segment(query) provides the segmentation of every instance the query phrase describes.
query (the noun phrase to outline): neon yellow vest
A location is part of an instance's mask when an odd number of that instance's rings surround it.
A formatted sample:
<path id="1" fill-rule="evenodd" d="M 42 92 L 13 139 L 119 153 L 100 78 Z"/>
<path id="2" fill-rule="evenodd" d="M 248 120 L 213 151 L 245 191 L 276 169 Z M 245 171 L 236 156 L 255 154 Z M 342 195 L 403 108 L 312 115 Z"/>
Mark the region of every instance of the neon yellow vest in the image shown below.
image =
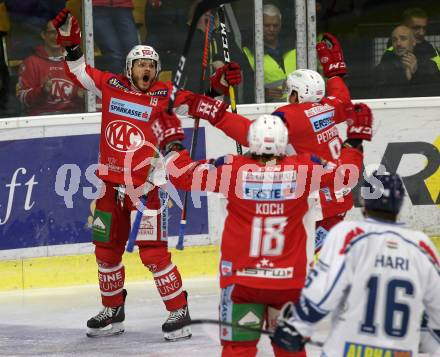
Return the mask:
<path id="1" fill-rule="evenodd" d="M 436 65 L 439 71 L 440 71 L 440 55 L 436 47 L 434 46 L 433 45 L 434 51 L 435 49 L 436 55 L 434 57 L 430 58 Z M 392 46 L 388 48 L 387 47 L 386 51 L 393 51 L 393 46 Z"/>
<path id="2" fill-rule="evenodd" d="M 285 73 L 277 62 L 268 54 L 264 54 L 264 60 L 263 64 L 264 68 L 264 82 L 266 88 L 282 88 L 287 76 L 295 70 L 296 70 L 296 48 L 284 53 L 283 58 Z M 247 58 L 253 70 L 255 70 L 255 60 L 253 55 L 248 47 L 244 47 L 243 51 Z M 285 99 L 287 95 L 283 95 L 283 99 Z"/>

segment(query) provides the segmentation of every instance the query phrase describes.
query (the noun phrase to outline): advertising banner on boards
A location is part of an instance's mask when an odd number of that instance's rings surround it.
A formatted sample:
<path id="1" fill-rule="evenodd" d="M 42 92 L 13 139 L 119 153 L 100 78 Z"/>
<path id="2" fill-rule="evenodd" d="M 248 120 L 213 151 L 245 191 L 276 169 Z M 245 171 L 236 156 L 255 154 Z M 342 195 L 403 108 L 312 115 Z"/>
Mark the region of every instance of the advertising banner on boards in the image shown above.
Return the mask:
<path id="1" fill-rule="evenodd" d="M 96 167 L 99 143 L 99 134 L 64 136 L 0 141 L 0 250 L 4 250 L 91 242 L 91 225 L 94 206 L 94 199 L 98 194 L 99 181 L 94 174 Z M 200 197 L 201 207 L 195 209 L 192 200 L 188 200 L 188 223 L 186 229 L 186 235 L 208 234 L 208 218 L 206 197 Z M 168 205 L 169 209 L 168 236 L 177 236 L 181 211 L 171 200 Z M 200 128 L 196 155 L 196 159 L 201 159 L 206 157 L 204 128 Z M 190 148 L 191 129 L 185 129 L 186 147 Z M 181 201 L 184 196 L 180 191 Z"/>

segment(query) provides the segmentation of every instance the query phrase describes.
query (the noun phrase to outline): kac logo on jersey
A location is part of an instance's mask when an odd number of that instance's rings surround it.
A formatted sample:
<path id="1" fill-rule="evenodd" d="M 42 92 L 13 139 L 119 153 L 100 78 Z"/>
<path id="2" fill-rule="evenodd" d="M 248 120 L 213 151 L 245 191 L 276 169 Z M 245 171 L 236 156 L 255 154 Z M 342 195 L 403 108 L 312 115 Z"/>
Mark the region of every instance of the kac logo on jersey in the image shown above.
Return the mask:
<path id="1" fill-rule="evenodd" d="M 345 342 L 343 357 L 361 357 L 378 356 L 401 357 L 412 357 L 413 355 L 411 351 L 405 350 L 399 350 L 376 346 L 360 344 L 359 343 Z"/>
<path id="2" fill-rule="evenodd" d="M 115 98 L 111 98 L 109 106 L 109 112 L 122 116 L 137 120 L 142 120 L 140 121 L 148 122 L 151 116 L 152 109 L 151 107 L 142 105 L 135 103 L 130 102 Z"/>
<path id="3" fill-rule="evenodd" d="M 61 78 L 52 78 L 51 81 L 52 81 L 51 94 L 51 100 L 54 102 L 70 101 L 72 96 L 73 90 L 73 84 L 71 81 Z"/>
<path id="4" fill-rule="evenodd" d="M 318 132 L 325 129 L 334 124 L 334 122 L 332 118 L 334 117 L 334 111 L 330 111 L 310 118 L 309 119 L 312 125 L 314 132 Z"/>
<path id="5" fill-rule="evenodd" d="M 137 150 L 143 145 L 145 141 L 145 137 L 142 131 L 136 126 L 132 123 L 120 120 L 116 120 L 108 124 L 105 130 L 105 136 L 108 146 L 117 151 L 122 152 L 132 152 Z"/>

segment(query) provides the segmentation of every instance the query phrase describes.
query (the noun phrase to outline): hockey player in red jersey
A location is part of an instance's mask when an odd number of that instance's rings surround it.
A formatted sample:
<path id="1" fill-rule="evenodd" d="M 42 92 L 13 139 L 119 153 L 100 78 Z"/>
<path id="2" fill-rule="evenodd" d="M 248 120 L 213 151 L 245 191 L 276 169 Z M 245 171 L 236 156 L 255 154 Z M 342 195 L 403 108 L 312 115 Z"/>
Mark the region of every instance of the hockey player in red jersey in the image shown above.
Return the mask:
<path id="1" fill-rule="evenodd" d="M 68 77 L 64 69 L 63 62 L 63 54 L 64 50 L 60 45 L 56 43 L 56 32 L 50 20 L 45 26 L 40 35 L 43 40 L 43 44 L 39 45 L 36 49 L 34 54 L 24 59 L 20 66 L 18 83 L 17 84 L 17 96 L 25 111 L 26 115 L 40 115 L 83 112 L 84 106 L 84 91 Z"/>
<path id="2" fill-rule="evenodd" d="M 286 126 L 278 116 L 262 115 L 250 125 L 248 134 L 249 154 L 224 157 L 215 161 L 192 161 L 188 153 L 179 142 L 168 139 L 161 140 L 160 147 L 166 147 L 166 152 L 174 151 L 167 155 L 166 167 L 171 180 L 177 187 L 187 190 L 219 192 L 228 199 L 227 212 L 221 243 L 220 282 L 221 291 L 220 320 L 235 325 L 243 324 L 249 327 L 261 328 L 265 320 L 270 329 L 275 326 L 278 313 L 284 302 L 290 299 L 296 301 L 303 286 L 307 268 L 312 259 L 314 250 L 314 237 L 309 234 L 315 228 L 312 191 L 320 188 L 320 181 L 327 184 L 335 178 L 333 171 L 337 166 L 339 175 L 343 177 L 340 164 L 349 165 L 356 181 L 362 166 L 362 152 L 361 141 L 356 134 L 350 135 L 350 129 L 347 141 L 342 147 L 339 159 L 329 162 L 311 154 L 287 156 L 288 132 Z M 221 325 L 220 336 L 223 347 L 222 357 L 234 356 L 249 357 L 256 355 L 260 333 Z M 177 132 L 180 124 L 176 118 L 164 114 L 161 131 Z M 306 356 L 305 351 L 291 353 L 273 345 L 275 356 Z M 348 129 L 366 125 L 355 119 Z M 226 110 L 223 104 L 218 106 L 217 111 Z"/>
<path id="3" fill-rule="evenodd" d="M 157 139 L 154 133 L 160 119 L 159 113 L 167 107 L 172 88 L 171 82 L 164 83 L 157 80 L 161 67 L 158 53 L 150 46 L 136 46 L 127 54 L 125 75 L 118 75 L 98 70 L 86 64 L 80 48 L 80 30 L 77 20 L 64 8 L 52 22 L 58 33 L 57 40 L 66 50 L 65 67 L 72 78 L 84 88 L 90 91 L 102 99 L 102 117 L 98 177 L 104 181 L 101 197 L 97 201 L 93 221 L 93 239 L 98 267 L 98 274 L 103 310 L 87 321 L 88 331 L 87 335 L 91 337 L 121 334 L 124 330 L 124 303 L 127 292 L 124 288 L 125 272 L 122 262 L 122 257 L 131 226 L 131 219 L 136 213 L 136 200 L 130 192 L 146 183 L 150 164 L 156 152 Z M 165 339 L 172 340 L 191 337 L 190 320 L 187 303 L 187 294 L 183 289 L 181 276 L 176 266 L 172 262 L 167 248 L 166 215 L 166 205 L 157 187 L 149 191 L 146 198 L 147 204 L 137 238 L 141 261 L 152 273 L 159 293 L 170 315 L 162 327 Z M 240 70 L 233 66 L 223 66 L 218 73 L 213 87 L 228 90 L 219 83 L 224 76 L 231 85 L 240 81 Z M 183 138 L 183 131 L 165 134 L 177 139 Z M 188 94 L 182 91 L 177 94 L 176 105 Z"/>
<path id="4" fill-rule="evenodd" d="M 342 143 L 336 124 L 349 120 L 353 117 L 353 110 L 367 119 L 372 115 L 370 109 L 364 104 L 352 105 L 349 92 L 342 78 L 346 71 L 342 50 L 336 38 L 330 34 L 325 34 L 323 41 L 317 44 L 317 50 L 318 56 L 323 66 L 324 75 L 329 78 L 327 82 L 327 95 L 324 81 L 320 74 L 314 71 L 306 69 L 300 69 L 295 71 L 288 76 L 286 83 L 289 104 L 278 108 L 272 114 L 281 117 L 286 123 L 289 134 L 289 143 L 294 153 L 299 154 L 307 152 L 312 152 L 327 160 L 338 160 L 341 151 Z M 189 114 L 206 119 L 213 125 L 244 146 L 249 146 L 247 138 L 248 129 L 251 124 L 250 120 L 237 114 L 226 112 L 221 117 L 216 113 L 211 113 L 205 109 L 212 100 L 199 96 L 189 102 Z M 319 249 L 329 229 L 343 219 L 347 210 L 351 208 L 353 204 L 351 193 L 345 186 L 337 193 L 329 187 L 322 187 L 320 194 L 320 203 L 322 210 L 323 220 L 317 222 L 316 233 L 316 248 Z M 366 138 L 371 134 L 368 127 L 359 127 L 359 137 Z"/>

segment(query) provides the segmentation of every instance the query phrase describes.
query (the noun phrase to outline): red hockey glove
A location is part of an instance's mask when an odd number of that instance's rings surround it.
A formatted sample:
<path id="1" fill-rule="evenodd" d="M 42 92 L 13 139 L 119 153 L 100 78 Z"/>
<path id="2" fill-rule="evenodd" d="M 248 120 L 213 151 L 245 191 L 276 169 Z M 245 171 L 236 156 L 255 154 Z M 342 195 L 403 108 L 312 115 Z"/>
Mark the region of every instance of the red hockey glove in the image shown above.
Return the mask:
<path id="1" fill-rule="evenodd" d="M 52 21 L 53 26 L 54 26 L 57 32 L 57 38 L 56 40 L 58 44 L 64 47 L 70 47 L 78 45 L 81 43 L 81 33 L 79 24 L 77 20 L 71 13 L 67 8 L 65 8 L 57 14 L 57 15 Z"/>
<path id="2" fill-rule="evenodd" d="M 346 121 L 348 125 L 347 132 L 347 139 L 359 139 L 364 140 L 371 141 L 372 137 L 372 130 L 373 118 L 371 110 L 365 103 L 354 104 L 353 118 Z"/>
<path id="3" fill-rule="evenodd" d="M 159 116 L 156 121 L 152 126 L 153 133 L 154 133 L 157 139 L 159 149 L 163 150 L 167 150 L 167 147 L 174 143 L 181 142 L 184 138 L 184 133 L 179 119 L 174 113 L 170 115 L 166 110 L 160 112 Z"/>
<path id="4" fill-rule="evenodd" d="M 242 80 L 241 69 L 239 64 L 235 62 L 231 62 L 228 64 L 226 64 L 216 70 L 216 72 L 212 75 L 210 79 L 211 83 L 211 87 L 217 92 L 225 95 L 229 95 L 229 85 L 234 86 L 240 84 Z"/>
<path id="5" fill-rule="evenodd" d="M 325 33 L 321 42 L 317 43 L 316 48 L 319 60 L 323 68 L 323 72 L 325 77 L 329 78 L 338 75 L 346 75 L 346 64 L 344 60 L 343 52 L 340 46 L 339 42 L 336 37 L 335 37 L 329 33 Z"/>
<path id="6" fill-rule="evenodd" d="M 214 99 L 210 97 L 203 95 L 193 94 L 187 98 L 187 103 L 189 107 L 188 112 L 189 115 L 195 118 L 199 118 L 207 120 L 214 126 L 220 121 L 229 106 L 228 104 L 222 101 Z"/>

